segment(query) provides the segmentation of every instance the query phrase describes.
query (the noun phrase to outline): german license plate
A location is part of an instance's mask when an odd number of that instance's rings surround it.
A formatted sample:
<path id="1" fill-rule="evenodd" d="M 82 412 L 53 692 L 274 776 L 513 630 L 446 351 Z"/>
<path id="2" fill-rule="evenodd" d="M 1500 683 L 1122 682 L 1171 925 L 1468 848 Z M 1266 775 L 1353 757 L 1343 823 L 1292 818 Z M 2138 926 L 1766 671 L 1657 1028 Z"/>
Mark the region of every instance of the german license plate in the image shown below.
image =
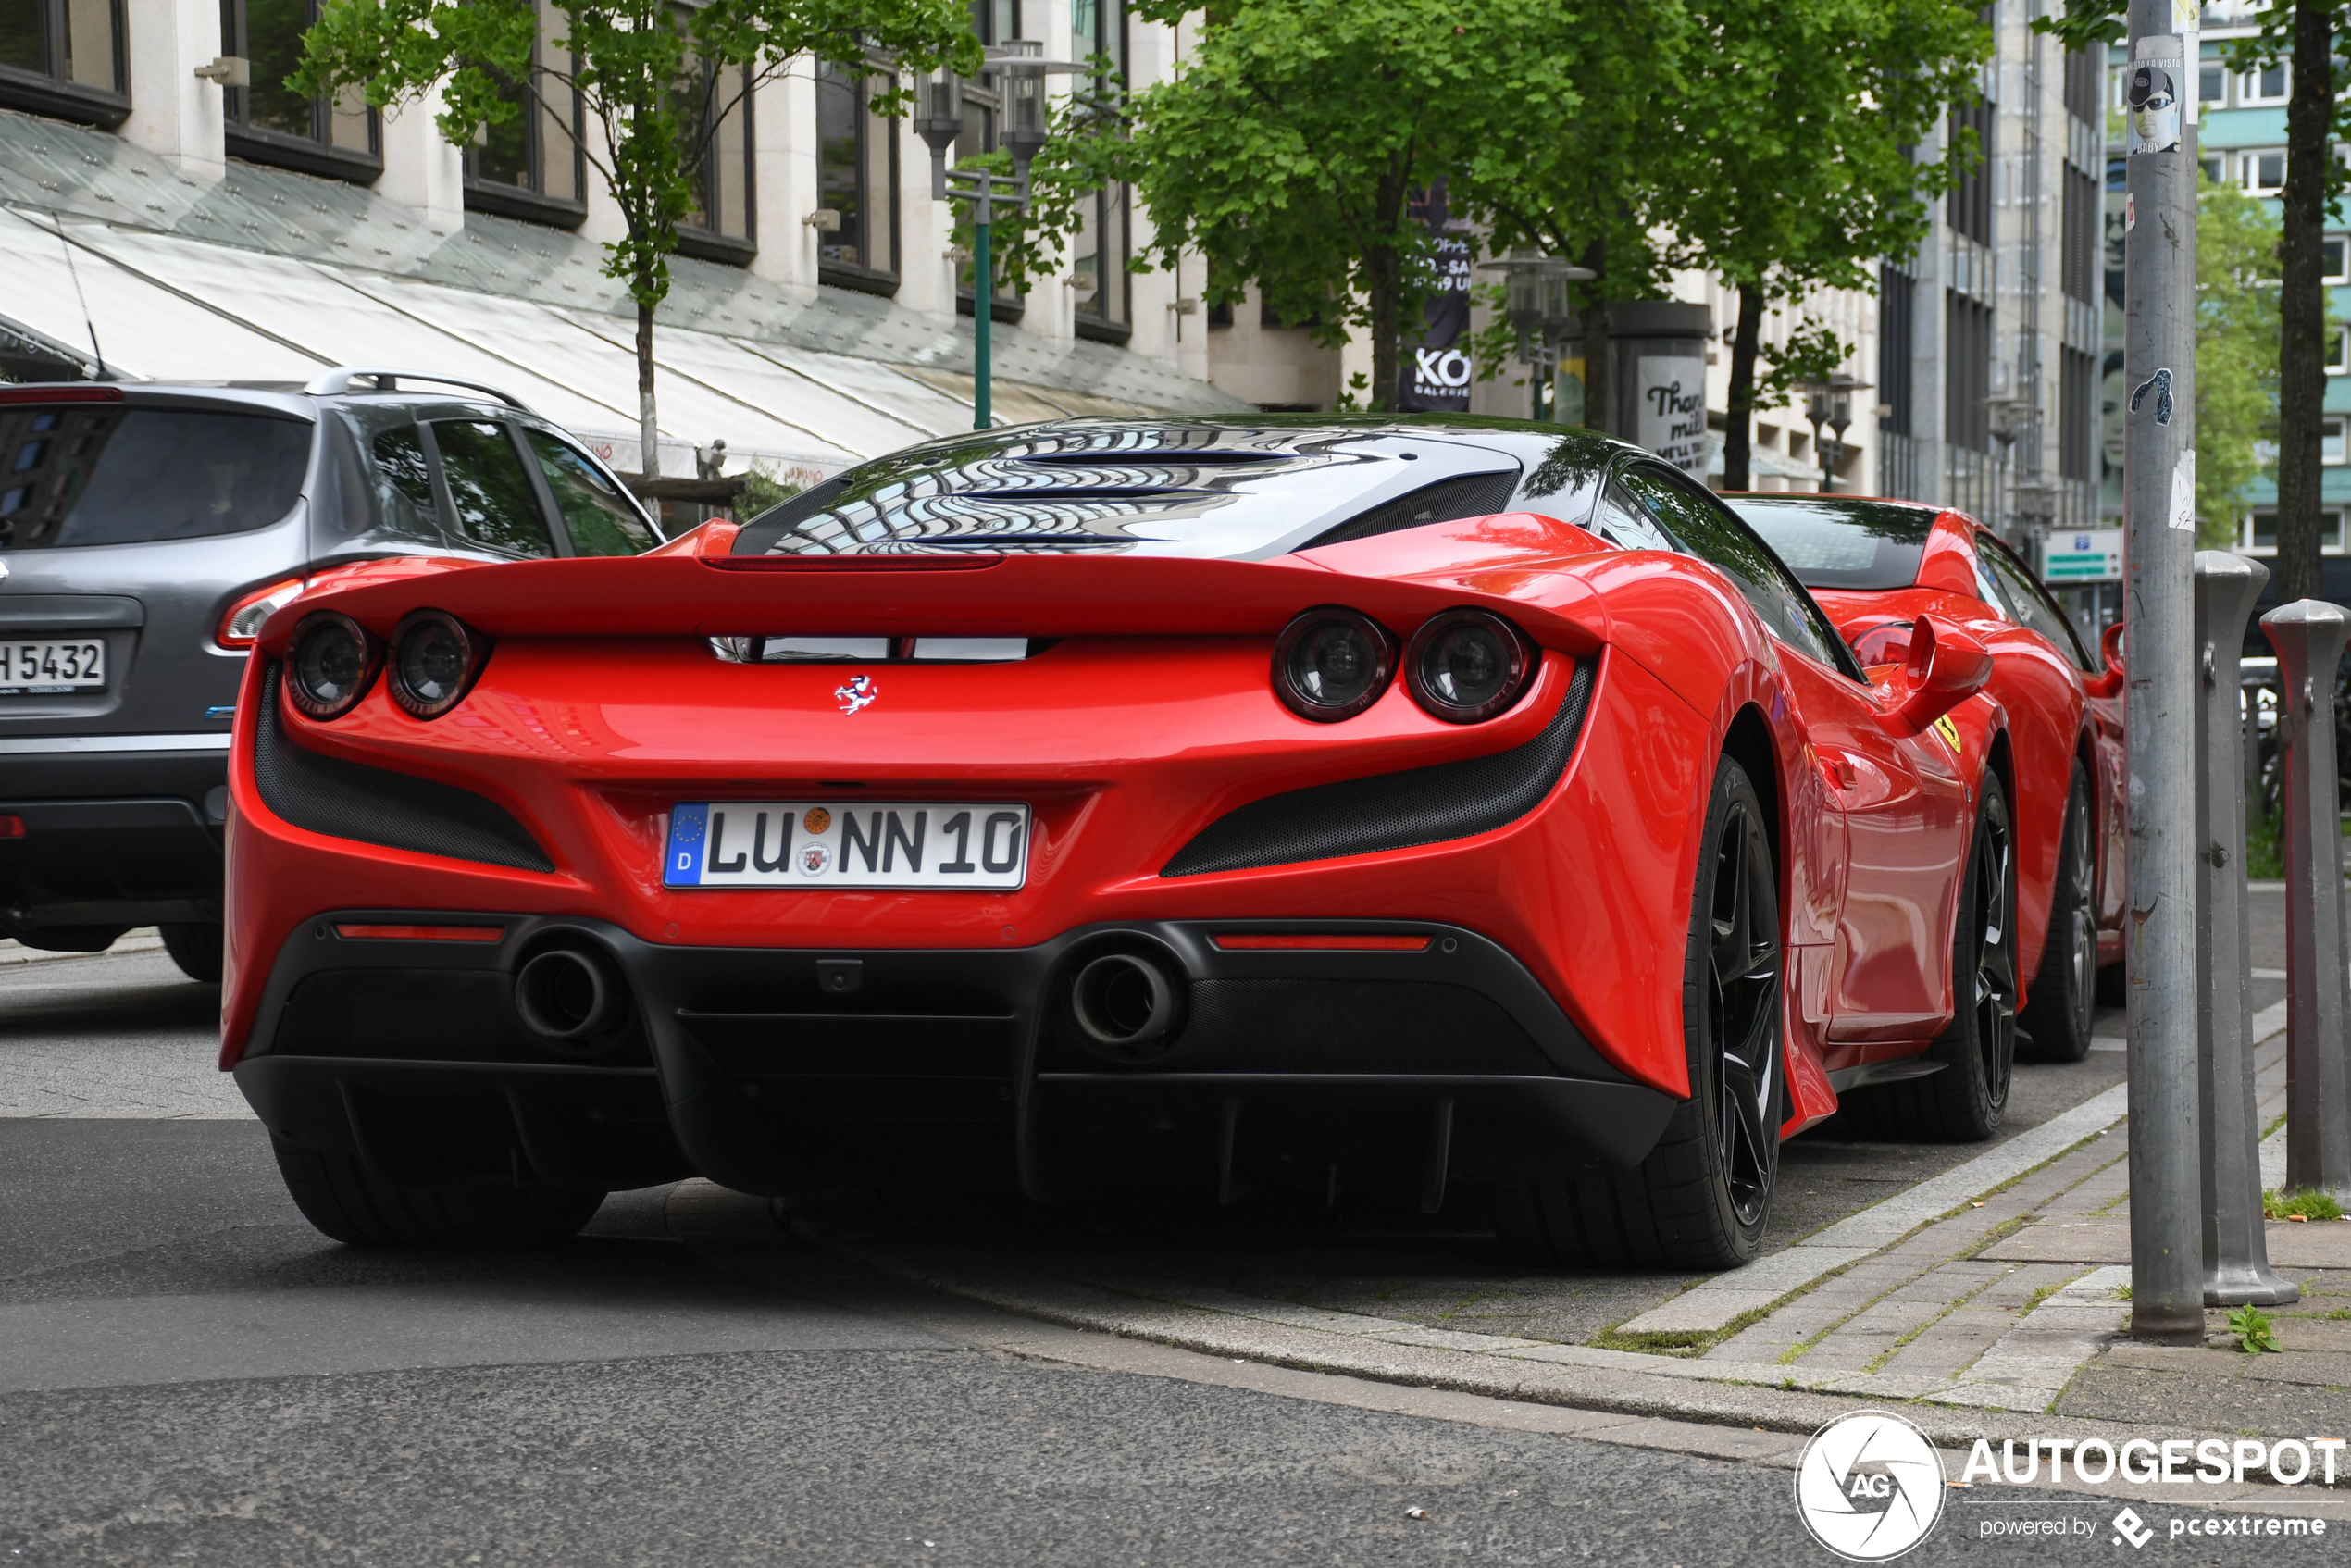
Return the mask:
<path id="1" fill-rule="evenodd" d="M 0 642 L 0 695 L 40 694 L 104 689 L 106 685 L 106 644 L 100 638 L 48 641 L 27 640 Z"/>
<path id="2" fill-rule="evenodd" d="M 664 878 L 669 887 L 735 888 L 904 888 L 1008 890 L 1023 887 L 1029 834 L 1029 807 L 1007 803 L 776 802 L 679 803 L 672 810 Z"/>

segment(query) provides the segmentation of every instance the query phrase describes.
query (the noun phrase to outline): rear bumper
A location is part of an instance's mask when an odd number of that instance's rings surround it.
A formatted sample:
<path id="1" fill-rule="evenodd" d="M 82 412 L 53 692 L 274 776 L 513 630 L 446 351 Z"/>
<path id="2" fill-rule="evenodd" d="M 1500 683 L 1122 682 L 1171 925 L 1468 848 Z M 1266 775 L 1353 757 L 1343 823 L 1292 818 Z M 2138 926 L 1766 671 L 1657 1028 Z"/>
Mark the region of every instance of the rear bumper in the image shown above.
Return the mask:
<path id="1" fill-rule="evenodd" d="M 556 917 L 360 911 L 324 915 L 295 932 L 277 955 L 237 1080 L 266 1123 L 291 1142 L 355 1151 L 395 1186 L 536 1179 L 554 1186 L 615 1188 L 695 1172 L 740 1190 L 777 1193 L 840 1181 L 999 1180 L 1050 1198 L 1123 1172 L 1223 1191 L 1288 1176 L 1440 1196 L 1447 1178 L 1499 1176 L 1528 1150 L 1576 1150 L 1594 1164 L 1627 1165 L 1647 1153 L 1676 1101 L 1610 1067 L 1517 959 L 1478 933 L 1437 922 L 1164 921 L 1091 925 L 1034 947 L 997 950 L 710 948 L 646 944 L 606 922 Z M 1182 1022 L 1147 1051 L 1106 1050 L 1080 1028 L 1066 1000 L 1077 969 L 1110 952 L 1149 958 L 1175 983 Z M 515 971 L 552 945 L 589 952 L 628 992 L 620 1020 L 586 1046 L 552 1045 L 526 1027 L 513 1002 Z M 1266 934 L 1346 930 L 1427 937 L 1421 951 L 1224 950 L 1212 939 L 1237 928 Z M 340 926 L 448 923 L 502 927 L 494 943 L 353 939 Z"/>
<path id="2" fill-rule="evenodd" d="M 24 822 L 24 835 L 0 840 L 0 934 L 17 936 L 41 928 L 218 920 L 222 911 L 222 822 L 226 806 L 227 752 L 222 750 L 7 752 L 0 755 L 6 790 L 0 811 Z"/>

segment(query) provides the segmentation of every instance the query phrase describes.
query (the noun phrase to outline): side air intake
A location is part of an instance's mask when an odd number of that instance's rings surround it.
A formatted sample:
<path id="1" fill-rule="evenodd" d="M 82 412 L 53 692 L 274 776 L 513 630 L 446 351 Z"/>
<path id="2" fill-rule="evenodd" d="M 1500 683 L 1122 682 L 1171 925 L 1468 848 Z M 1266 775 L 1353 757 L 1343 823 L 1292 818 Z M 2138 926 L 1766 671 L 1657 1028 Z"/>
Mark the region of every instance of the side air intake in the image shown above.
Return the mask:
<path id="1" fill-rule="evenodd" d="M 1408 848 L 1474 836 L 1506 825 L 1527 814 L 1556 786 L 1572 756 L 1588 703 L 1597 665 L 1579 660 L 1558 708 L 1540 733 L 1518 747 L 1486 756 L 1333 783 L 1267 797 L 1235 809 L 1204 828 L 1168 862 L 1160 875 L 1168 877 L 1261 867 Z"/>
<path id="2" fill-rule="evenodd" d="M 495 803 L 479 794 L 440 782 L 322 755 L 295 744 L 282 730 L 279 710 L 281 667 L 273 662 L 267 674 L 254 758 L 255 779 L 264 803 L 285 822 L 315 833 L 422 853 L 542 873 L 553 872 L 554 864 L 520 823 Z"/>

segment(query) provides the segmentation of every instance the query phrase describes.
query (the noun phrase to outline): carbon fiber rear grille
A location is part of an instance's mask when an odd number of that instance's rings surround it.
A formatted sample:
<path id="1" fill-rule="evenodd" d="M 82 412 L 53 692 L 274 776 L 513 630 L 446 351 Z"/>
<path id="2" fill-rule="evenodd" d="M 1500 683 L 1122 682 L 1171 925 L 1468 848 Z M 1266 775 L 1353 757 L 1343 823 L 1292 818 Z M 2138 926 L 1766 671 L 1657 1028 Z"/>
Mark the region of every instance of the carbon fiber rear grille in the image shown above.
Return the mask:
<path id="1" fill-rule="evenodd" d="M 1348 780 L 1271 796 L 1237 808 L 1204 828 L 1167 863 L 1161 876 L 1170 877 L 1259 867 L 1402 849 L 1474 836 L 1506 825 L 1527 814 L 1557 785 L 1574 751 L 1587 705 L 1597 664 L 1578 661 L 1558 710 L 1537 736 L 1518 747 L 1487 756 Z"/>
<path id="2" fill-rule="evenodd" d="M 490 799 L 447 784 L 325 756 L 297 745 L 281 729 L 279 712 L 281 668 L 274 662 L 267 670 L 255 751 L 255 778 L 264 803 L 282 819 L 307 831 L 427 854 L 544 873 L 554 870 L 554 863 L 520 822 Z"/>

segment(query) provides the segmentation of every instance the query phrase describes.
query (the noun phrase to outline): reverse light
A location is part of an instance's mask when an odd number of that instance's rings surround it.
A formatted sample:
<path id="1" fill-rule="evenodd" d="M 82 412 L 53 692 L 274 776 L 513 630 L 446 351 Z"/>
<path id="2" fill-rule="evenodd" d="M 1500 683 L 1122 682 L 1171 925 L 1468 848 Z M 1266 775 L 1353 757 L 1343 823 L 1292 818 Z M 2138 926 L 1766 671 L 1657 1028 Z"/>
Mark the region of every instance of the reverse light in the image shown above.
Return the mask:
<path id="1" fill-rule="evenodd" d="M 374 639 L 354 620 L 337 611 L 319 611 L 305 617 L 296 628 L 289 653 L 286 690 L 296 709 L 315 720 L 332 720 L 352 710 L 372 681 L 380 664 L 381 653 Z"/>
<path id="2" fill-rule="evenodd" d="M 1476 723 L 1506 712 L 1524 691 L 1539 661 L 1539 653 L 1519 629 L 1498 615 L 1480 609 L 1462 608 L 1440 613 L 1423 624 L 1412 640 L 1405 656 L 1407 685 L 1415 702 L 1433 716 L 1450 723 Z"/>
<path id="3" fill-rule="evenodd" d="M 389 684 L 394 699 L 412 716 L 424 720 L 438 717 L 456 706 L 479 673 L 488 653 L 488 641 L 445 611 L 425 610 L 410 613 L 394 630 L 389 660 Z"/>
<path id="4" fill-rule="evenodd" d="M 1392 640 L 1381 626 L 1360 613 L 1336 605 L 1301 612 L 1282 631 L 1275 648 L 1273 676 L 1276 694 L 1294 714 L 1315 722 L 1335 722 L 1353 716 L 1371 706 L 1387 687 L 1394 663 Z"/>
<path id="5" fill-rule="evenodd" d="M 305 588 L 305 579 L 293 578 L 270 584 L 241 597 L 225 615 L 215 639 L 221 647 L 235 650 L 250 649 L 265 621 L 278 608 L 300 596 Z"/>

